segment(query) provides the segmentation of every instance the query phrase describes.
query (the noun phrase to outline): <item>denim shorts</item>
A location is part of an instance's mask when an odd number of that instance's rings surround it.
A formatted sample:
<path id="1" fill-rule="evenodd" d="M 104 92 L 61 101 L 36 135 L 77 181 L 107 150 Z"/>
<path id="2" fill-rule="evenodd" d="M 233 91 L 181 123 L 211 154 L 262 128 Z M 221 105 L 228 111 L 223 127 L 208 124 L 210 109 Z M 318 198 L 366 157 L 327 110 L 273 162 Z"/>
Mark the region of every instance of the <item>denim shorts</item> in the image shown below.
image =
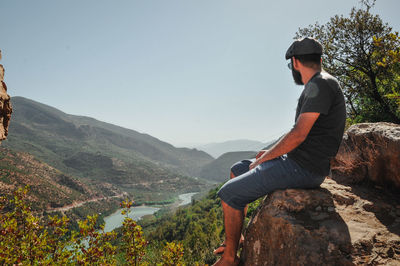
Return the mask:
<path id="1" fill-rule="evenodd" d="M 247 204 L 252 202 L 261 197 L 276 190 L 292 188 L 316 188 L 324 181 L 325 176 L 316 175 L 301 167 L 293 160 L 284 155 L 275 159 L 265 162 L 249 171 L 249 166 L 255 159 L 244 160 L 237 163 L 232 166 L 231 171 L 236 177 L 224 184 L 218 192 L 218 196 L 231 207 L 239 210 L 243 210 Z"/>

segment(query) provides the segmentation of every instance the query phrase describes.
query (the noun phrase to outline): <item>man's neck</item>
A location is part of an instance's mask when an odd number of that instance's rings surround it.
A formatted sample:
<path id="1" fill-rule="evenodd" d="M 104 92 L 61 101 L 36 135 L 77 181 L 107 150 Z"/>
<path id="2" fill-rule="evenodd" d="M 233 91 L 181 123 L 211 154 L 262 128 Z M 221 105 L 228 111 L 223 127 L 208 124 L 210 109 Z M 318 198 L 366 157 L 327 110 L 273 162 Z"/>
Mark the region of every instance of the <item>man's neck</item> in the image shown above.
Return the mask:
<path id="1" fill-rule="evenodd" d="M 321 72 L 321 70 L 319 69 L 308 68 L 304 68 L 303 71 L 303 73 L 301 73 L 302 77 L 302 80 L 304 84 L 307 84 L 310 80 L 316 73 Z"/>

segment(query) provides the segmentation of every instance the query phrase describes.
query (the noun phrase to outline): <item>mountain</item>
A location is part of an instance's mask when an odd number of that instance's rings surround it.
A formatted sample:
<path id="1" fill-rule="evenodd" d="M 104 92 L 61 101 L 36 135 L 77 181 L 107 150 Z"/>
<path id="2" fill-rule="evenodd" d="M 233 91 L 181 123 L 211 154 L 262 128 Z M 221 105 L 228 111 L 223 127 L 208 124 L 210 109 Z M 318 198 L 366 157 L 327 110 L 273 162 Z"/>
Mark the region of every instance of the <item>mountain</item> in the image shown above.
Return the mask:
<path id="1" fill-rule="evenodd" d="M 70 115 L 54 108 L 22 97 L 13 97 L 11 101 L 13 105 L 13 113 L 10 124 L 8 140 L 3 142 L 3 146 L 14 151 L 28 152 L 41 161 L 68 175 L 74 176 L 86 183 L 102 182 L 111 184 L 119 189 L 134 194 L 136 200 L 143 201 L 164 200 L 171 197 L 181 191 L 195 191 L 204 186 L 202 181 L 187 177 L 199 172 L 200 168 L 214 159 L 205 152 L 194 149 L 177 148 L 148 135 L 86 117 Z"/>
<path id="2" fill-rule="evenodd" d="M 257 152 L 253 151 L 243 151 L 241 152 L 229 152 L 222 155 L 210 163 L 204 166 L 200 172 L 199 176 L 206 179 L 216 182 L 223 182 L 229 180 L 230 171 L 230 167 L 235 163 L 241 160 L 250 158 L 254 158 Z"/>
<path id="3" fill-rule="evenodd" d="M 223 154 L 229 152 L 243 151 L 247 151 L 251 150 L 258 151 L 272 143 L 272 141 L 267 143 L 263 143 L 259 141 L 247 140 L 230 140 L 232 141 L 228 141 L 219 143 L 213 143 L 197 146 L 196 147 L 197 149 L 202 150 L 211 155 L 215 158 L 217 158 Z"/>

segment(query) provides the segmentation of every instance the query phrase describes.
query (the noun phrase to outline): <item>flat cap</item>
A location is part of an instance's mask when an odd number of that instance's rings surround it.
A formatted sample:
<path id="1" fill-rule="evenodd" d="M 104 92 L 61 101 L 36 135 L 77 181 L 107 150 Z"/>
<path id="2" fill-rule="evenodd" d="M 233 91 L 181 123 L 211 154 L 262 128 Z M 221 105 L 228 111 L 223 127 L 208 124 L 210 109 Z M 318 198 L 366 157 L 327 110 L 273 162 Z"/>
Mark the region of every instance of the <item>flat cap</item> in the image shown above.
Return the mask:
<path id="1" fill-rule="evenodd" d="M 298 55 L 317 54 L 322 55 L 323 49 L 321 43 L 313 38 L 306 37 L 301 39 L 300 39 L 293 42 L 292 44 L 288 49 L 285 56 L 286 60 L 289 59 L 294 56 Z"/>

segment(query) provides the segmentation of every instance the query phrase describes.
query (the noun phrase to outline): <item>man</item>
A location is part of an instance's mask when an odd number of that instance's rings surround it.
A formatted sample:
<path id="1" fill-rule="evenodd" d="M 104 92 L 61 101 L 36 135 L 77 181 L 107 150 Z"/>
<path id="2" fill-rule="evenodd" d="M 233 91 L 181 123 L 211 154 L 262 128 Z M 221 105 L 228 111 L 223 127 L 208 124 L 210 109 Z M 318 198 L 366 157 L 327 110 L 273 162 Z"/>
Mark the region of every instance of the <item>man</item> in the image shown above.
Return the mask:
<path id="1" fill-rule="evenodd" d="M 293 78 L 296 84 L 305 86 L 299 99 L 293 128 L 270 149 L 260 151 L 255 159 L 242 161 L 232 166 L 231 171 L 231 179 L 220 190 L 218 194 L 221 199 L 224 215 L 225 232 L 226 236 L 225 241 L 214 253 L 222 253 L 222 257 L 213 265 L 236 265 L 240 262 L 236 255 L 239 243 L 244 240 L 240 237 L 247 204 L 277 189 L 298 188 L 314 188 L 319 186 L 330 171 L 330 159 L 336 155 L 343 136 L 345 123 L 345 104 L 343 94 L 337 80 L 326 72 L 322 72 L 321 64 L 322 46 L 318 41 L 312 38 L 305 38 L 295 41 L 288 49 L 285 56 L 286 60 L 290 59 L 289 67 L 292 71 Z"/>

